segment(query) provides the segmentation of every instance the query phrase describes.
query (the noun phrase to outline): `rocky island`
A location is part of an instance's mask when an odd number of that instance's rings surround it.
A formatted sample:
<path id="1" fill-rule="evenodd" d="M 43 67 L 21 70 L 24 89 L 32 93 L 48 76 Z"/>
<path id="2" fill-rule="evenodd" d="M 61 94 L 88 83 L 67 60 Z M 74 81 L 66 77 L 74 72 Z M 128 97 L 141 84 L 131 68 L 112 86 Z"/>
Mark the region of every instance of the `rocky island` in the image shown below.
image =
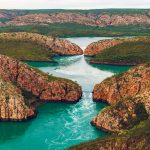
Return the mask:
<path id="1" fill-rule="evenodd" d="M 81 48 L 75 44 L 72 43 L 67 40 L 55 38 L 53 37 L 49 37 L 42 35 L 34 33 L 20 32 L 16 33 L 1 33 L 0 36 L 0 54 L 6 55 L 20 60 L 27 61 L 45 61 L 49 62 L 52 61 L 52 57 L 55 56 L 63 55 L 64 56 L 81 55 L 83 52 Z"/>
<path id="2" fill-rule="evenodd" d="M 36 110 L 34 106 L 36 103 L 41 102 L 47 102 L 51 101 L 60 102 L 78 102 L 81 97 L 82 93 L 81 87 L 76 83 L 70 80 L 55 77 L 51 75 L 48 75 L 19 61 L 12 58 L 10 58 L 6 56 L 0 55 L 0 93 L 2 93 L 0 98 L 1 102 L 0 109 L 0 120 L 10 121 L 22 121 L 32 117 L 36 116 Z"/>
<path id="3" fill-rule="evenodd" d="M 92 43 L 85 49 L 84 54 L 86 56 L 92 56 L 92 58 L 88 61 L 91 63 L 103 64 L 122 65 L 135 65 L 143 63 L 149 62 L 150 58 L 150 37 L 134 37 L 132 38 L 118 38 L 106 40 L 104 40 Z"/>

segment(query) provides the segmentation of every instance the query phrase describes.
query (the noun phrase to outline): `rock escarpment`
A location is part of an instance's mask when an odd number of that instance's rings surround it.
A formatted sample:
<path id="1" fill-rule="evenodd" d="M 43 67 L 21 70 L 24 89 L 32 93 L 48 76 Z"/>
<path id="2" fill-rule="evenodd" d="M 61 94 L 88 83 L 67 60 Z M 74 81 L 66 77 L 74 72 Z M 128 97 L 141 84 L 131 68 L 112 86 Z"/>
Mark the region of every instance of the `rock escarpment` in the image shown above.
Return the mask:
<path id="1" fill-rule="evenodd" d="M 57 53 L 59 55 L 81 55 L 83 52 L 81 48 L 75 44 L 72 43 L 67 40 L 61 39 L 50 37 L 49 37 L 42 35 L 34 33 L 20 32 L 16 32 L 18 33 L 1 33 L 0 36 L 0 40 L 3 41 L 7 41 L 28 42 L 42 46 L 44 49 L 50 53 L 53 52 Z M 7 45 L 7 42 L 6 43 Z"/>
<path id="2" fill-rule="evenodd" d="M 116 102 L 120 99 L 131 96 L 134 96 L 140 93 L 141 92 L 149 91 L 150 89 L 150 69 L 149 64 L 143 64 L 132 68 L 126 72 L 122 74 L 116 75 L 112 77 L 105 79 L 102 83 L 95 85 L 93 92 L 93 98 L 95 101 L 99 101 L 101 100 L 106 101 L 111 104 L 116 104 Z"/>
<path id="3" fill-rule="evenodd" d="M 96 56 L 94 55 L 99 54 L 107 49 L 115 46 L 120 44 L 124 42 L 137 42 L 148 41 L 149 43 L 150 39 L 149 37 L 135 37 L 133 38 L 117 38 L 113 39 L 103 40 L 96 42 L 92 43 L 89 45 L 87 47 L 84 52 L 84 55 L 87 56 Z"/>
<path id="4" fill-rule="evenodd" d="M 0 120 L 5 121 L 10 121 L 8 120 L 14 121 L 18 121 L 25 120 L 32 117 L 36 116 L 36 113 L 34 108 L 30 106 L 25 103 L 26 100 L 25 97 L 22 96 L 22 94 L 21 90 L 10 82 L 6 81 L 4 81 L 0 76 Z"/>
<path id="5" fill-rule="evenodd" d="M 6 25 L 15 25 L 20 26 L 24 25 L 41 24 L 47 25 L 51 23 L 75 23 L 87 25 L 104 27 L 107 26 L 114 25 L 112 26 L 127 25 L 134 24 L 132 25 L 141 24 L 150 24 L 150 20 L 148 16 L 145 14 L 122 14 L 124 15 L 119 14 L 115 14 L 111 15 L 107 13 L 103 12 L 104 13 L 96 13 L 98 14 L 90 13 L 85 14 L 80 13 L 64 12 L 61 12 L 57 13 L 52 13 L 48 14 L 46 13 L 44 14 L 40 13 L 34 14 L 30 14 L 19 16 L 14 17 L 11 21 L 7 22 Z"/>
<path id="6" fill-rule="evenodd" d="M 122 130 L 129 129 L 133 127 L 139 123 L 143 120 L 148 119 L 150 112 L 150 68 L 149 64 L 145 64 L 134 67 L 128 71 L 122 74 L 118 75 L 116 75 L 103 81 L 102 83 L 98 84 L 94 87 L 93 96 L 94 100 L 99 101 L 103 100 L 107 102 L 112 106 L 108 107 L 101 112 L 93 119 L 91 123 L 96 126 L 96 127 L 109 132 L 119 132 Z"/>
<path id="7" fill-rule="evenodd" d="M 76 83 L 72 81 L 66 79 L 50 76 L 36 69 L 32 68 L 27 65 L 16 60 L 8 57 L 6 56 L 0 55 L 0 76 L 3 78 L 4 82 L 9 82 L 8 86 L 8 97 L 7 94 L 7 90 L 4 85 L 1 89 L 4 94 L 2 94 L 6 97 L 5 99 L 1 98 L 1 117 L 0 119 L 17 120 L 23 120 L 33 115 L 34 116 L 34 109 L 35 108 L 31 109 L 33 103 L 35 103 L 39 101 L 44 102 L 54 101 L 59 102 L 65 101 L 66 102 L 77 102 L 80 98 L 82 94 L 82 91 L 80 86 Z M 20 117 L 15 117 L 15 115 L 19 115 L 19 112 L 18 114 L 6 115 L 5 114 L 13 113 L 12 108 L 16 112 L 20 111 Z M 25 104 L 25 101 L 29 106 L 28 108 Z M 11 98 L 11 95 L 13 95 L 13 92 L 17 94 L 15 94 Z M 13 91 L 10 91 L 12 86 Z M 9 106 L 6 106 L 7 102 Z M 11 87 L 9 87 L 10 83 Z M 2 83 L 1 86 L 3 86 Z M 9 95 L 10 92 L 10 97 Z"/>

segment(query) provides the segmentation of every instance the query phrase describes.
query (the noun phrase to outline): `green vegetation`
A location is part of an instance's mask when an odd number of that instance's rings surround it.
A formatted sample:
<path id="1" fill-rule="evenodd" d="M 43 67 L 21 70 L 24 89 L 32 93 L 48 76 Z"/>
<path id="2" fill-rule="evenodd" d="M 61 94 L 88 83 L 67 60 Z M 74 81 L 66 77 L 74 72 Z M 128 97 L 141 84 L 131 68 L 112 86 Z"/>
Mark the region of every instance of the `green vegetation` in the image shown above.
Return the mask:
<path id="1" fill-rule="evenodd" d="M 50 13 L 48 14 L 53 13 L 67 12 L 78 13 L 85 14 L 90 13 L 97 14 L 102 13 L 117 14 L 123 15 L 124 14 L 146 14 L 149 10 L 150 12 L 150 9 L 99 9 L 83 10 L 74 10 L 58 9 L 44 9 L 28 10 L 10 10 L 2 9 L 1 8 L 0 13 L 13 13 L 17 15 L 24 15 L 38 13 Z"/>
<path id="2" fill-rule="evenodd" d="M 1 41 L 0 44 L 0 54 L 6 55 L 20 60 L 37 61 L 51 61 L 50 59 L 54 54 L 54 52 L 50 51 L 49 51 L 45 49 L 41 46 L 30 42 L 18 41 Z"/>
<path id="3" fill-rule="evenodd" d="M 125 42 L 115 46 L 107 49 L 98 54 L 92 59 L 93 61 L 102 62 L 102 63 L 105 62 L 112 64 L 118 63 L 123 64 L 136 64 L 145 63 L 150 61 L 150 42 L 146 41 L 138 41 L 133 42 Z"/>
<path id="4" fill-rule="evenodd" d="M 137 25 L 119 26 L 115 26 L 99 27 L 89 26 L 72 23 L 52 23 L 54 24 L 44 25 L 38 25 L 20 26 L 12 26 L 0 27 L 0 33 L 5 32 L 29 32 L 42 34 L 44 35 L 48 35 L 56 37 L 71 37 L 90 36 L 88 37 L 97 36 L 115 36 L 113 37 L 120 36 L 141 36 L 139 35 L 145 36 L 149 36 L 150 34 L 150 26 L 148 25 Z"/>
<path id="5" fill-rule="evenodd" d="M 127 136 L 131 135 L 129 136 L 137 135 L 146 134 L 150 134 L 150 118 L 144 121 L 141 121 L 140 124 L 139 124 L 131 129 L 129 130 L 122 131 L 119 136 L 125 136 L 129 135 Z"/>

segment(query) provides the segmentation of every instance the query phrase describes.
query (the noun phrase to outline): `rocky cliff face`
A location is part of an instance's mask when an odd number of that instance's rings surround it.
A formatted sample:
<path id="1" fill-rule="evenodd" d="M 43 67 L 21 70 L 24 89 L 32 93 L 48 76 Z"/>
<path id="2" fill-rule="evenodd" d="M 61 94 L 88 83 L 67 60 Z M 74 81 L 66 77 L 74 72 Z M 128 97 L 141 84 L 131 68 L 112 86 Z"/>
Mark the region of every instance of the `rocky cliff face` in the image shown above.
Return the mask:
<path id="1" fill-rule="evenodd" d="M 12 121 L 25 120 L 29 118 L 34 117 L 36 114 L 35 109 L 30 106 L 26 105 L 25 101 L 26 101 L 22 94 L 21 90 L 10 82 L 6 81 L 4 81 L 0 76 L 0 120 L 7 121 L 11 120 Z"/>
<path id="2" fill-rule="evenodd" d="M 80 86 L 76 83 L 72 81 L 66 79 L 58 78 L 51 76 L 48 75 L 36 69 L 29 67 L 29 66 L 18 61 L 2 55 L 0 55 L 0 75 L 3 79 L 4 80 L 8 82 L 11 82 L 11 87 L 8 86 L 8 94 L 12 86 L 16 86 L 13 91 L 9 94 L 13 96 L 13 92 L 16 90 L 16 94 L 12 98 L 8 95 L 8 99 L 7 96 L 7 89 L 6 91 L 4 86 L 3 90 L 5 96 L 6 94 L 6 99 L 1 99 L 2 116 L 0 119 L 5 119 L 5 115 L 4 112 L 9 113 L 9 109 L 8 109 L 4 111 L 6 103 L 10 101 L 10 108 L 12 104 L 12 109 L 16 107 L 16 112 L 19 108 L 20 114 L 22 110 L 24 115 L 20 116 L 20 119 L 15 117 L 15 115 L 10 116 L 6 117 L 6 119 L 16 120 L 20 120 L 25 119 L 33 115 L 33 110 L 30 111 L 30 108 L 26 107 L 24 99 L 27 99 L 28 106 L 32 106 L 33 101 L 35 104 L 37 100 L 40 100 L 44 102 L 47 101 L 54 101 L 63 102 L 61 101 L 70 102 L 77 102 L 80 98 L 82 94 L 82 91 Z M 23 110 L 24 107 L 25 113 Z"/>
<path id="3" fill-rule="evenodd" d="M 90 13 L 86 14 L 77 13 L 65 12 L 64 13 L 60 12 L 61 13 L 42 14 L 30 14 L 22 16 L 18 16 L 13 19 L 13 20 L 9 22 L 8 21 L 6 25 L 15 25 L 19 26 L 23 25 L 40 24 L 44 24 L 46 25 L 50 23 L 75 23 L 87 25 L 105 27 L 103 26 L 108 26 L 112 25 L 116 26 L 123 25 L 127 25 L 134 24 L 132 25 L 139 24 L 150 24 L 150 18 L 145 14 L 134 14 L 128 15 L 130 14 L 118 15 L 120 14 L 112 15 L 105 13 L 94 14 Z"/>
<path id="4" fill-rule="evenodd" d="M 124 42 L 130 42 L 145 41 L 150 41 L 150 38 L 148 37 L 136 37 L 132 38 L 123 38 L 125 39 L 121 38 L 112 39 L 97 41 L 99 42 L 90 43 L 92 44 L 88 45 L 84 52 L 84 55 L 87 56 L 94 56 L 99 53 L 100 53 L 106 49 L 112 47 L 113 47 L 120 44 Z"/>
<path id="5" fill-rule="evenodd" d="M 150 114 L 150 92 L 145 92 L 139 94 L 134 97 L 129 97 L 124 99 L 120 99 L 116 104 L 108 107 L 101 112 L 94 118 L 93 119 L 91 123 L 98 128 L 109 132 L 119 132 L 122 130 L 127 130 L 131 128 L 140 123 L 140 121 L 147 120 Z"/>
<path id="6" fill-rule="evenodd" d="M 141 92 L 149 91 L 150 89 L 150 69 L 149 64 L 144 64 L 132 68 L 128 71 L 122 74 L 118 75 L 116 75 L 105 80 L 102 83 L 95 85 L 93 92 L 93 98 L 95 101 L 99 101 L 101 100 L 106 101 L 111 104 L 115 104 L 119 99 L 127 97 L 136 95 Z"/>
<path id="7" fill-rule="evenodd" d="M 145 64 L 134 67 L 125 73 L 118 75 L 116 75 L 103 81 L 102 83 L 98 84 L 94 87 L 93 96 L 94 100 L 98 101 L 103 100 L 112 105 L 108 107 L 101 112 L 94 118 L 93 119 L 91 123 L 96 126 L 96 127 L 109 132 L 119 132 L 122 130 L 126 130 L 131 128 L 138 124 L 139 122 L 148 118 L 150 114 L 150 68 L 149 64 Z"/>
<path id="8" fill-rule="evenodd" d="M 60 55 L 79 55 L 83 54 L 83 52 L 81 48 L 75 44 L 72 43 L 67 40 L 55 38 L 33 33 L 19 32 L 17 33 L 1 33 L 0 36 L 0 40 L 11 41 L 23 41 L 32 42 L 34 44 L 38 44 L 42 46 L 47 49 L 47 50 L 56 52 Z"/>
<path id="9" fill-rule="evenodd" d="M 64 55 L 79 55 L 83 54 L 83 52 L 81 48 L 75 44 L 70 42 L 70 41 L 62 39 L 57 39 L 59 38 L 53 40 L 53 44 L 51 48 L 51 49 L 55 51 L 59 54 Z"/>

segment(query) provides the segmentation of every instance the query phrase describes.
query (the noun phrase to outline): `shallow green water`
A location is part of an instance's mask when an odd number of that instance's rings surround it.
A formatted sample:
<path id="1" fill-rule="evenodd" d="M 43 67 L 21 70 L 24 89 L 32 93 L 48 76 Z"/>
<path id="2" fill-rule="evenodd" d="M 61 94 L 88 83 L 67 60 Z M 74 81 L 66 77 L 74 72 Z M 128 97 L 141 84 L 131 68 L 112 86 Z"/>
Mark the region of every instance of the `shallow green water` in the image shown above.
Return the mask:
<path id="1" fill-rule="evenodd" d="M 125 67 L 102 65 L 89 65 L 85 60 L 84 56 L 74 56 L 72 57 L 59 57 L 54 59 L 58 62 L 58 64 L 46 63 L 41 63 L 33 62 L 29 64 L 34 66 L 45 72 L 61 77 L 64 77 L 78 82 L 82 86 L 83 90 L 83 96 L 79 103 L 75 104 L 57 103 L 50 103 L 42 105 L 38 109 L 38 115 L 35 119 L 25 122 L 20 123 L 4 122 L 0 122 L 0 150 L 57 150 L 61 150 L 68 147 L 78 143 L 94 139 L 98 137 L 104 137 L 106 134 L 103 132 L 96 129 L 89 124 L 91 120 L 100 110 L 107 105 L 103 103 L 94 103 L 92 100 L 92 91 L 95 84 L 100 82 L 106 78 L 114 74 L 127 70 L 130 67 Z M 71 39 L 72 41 L 74 40 L 81 42 L 82 39 Z M 82 47 L 86 45 L 81 44 Z"/>

